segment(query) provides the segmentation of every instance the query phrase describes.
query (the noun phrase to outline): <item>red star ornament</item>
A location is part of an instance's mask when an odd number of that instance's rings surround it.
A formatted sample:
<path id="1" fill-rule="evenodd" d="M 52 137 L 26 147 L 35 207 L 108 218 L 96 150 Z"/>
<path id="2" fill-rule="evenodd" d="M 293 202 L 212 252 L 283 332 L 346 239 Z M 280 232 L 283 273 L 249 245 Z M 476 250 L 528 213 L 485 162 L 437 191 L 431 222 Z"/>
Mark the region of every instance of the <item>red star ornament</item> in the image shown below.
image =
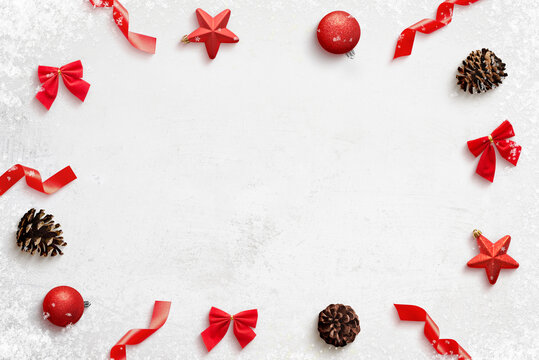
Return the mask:
<path id="1" fill-rule="evenodd" d="M 500 273 L 501 269 L 515 269 L 519 267 L 519 263 L 510 256 L 506 254 L 510 243 L 511 237 L 507 235 L 503 237 L 495 243 L 493 243 L 483 236 L 479 230 L 474 230 L 473 234 L 477 241 L 479 247 L 480 253 L 468 262 L 467 265 L 472 268 L 485 268 L 488 279 L 493 286 L 496 282 Z"/>
<path id="2" fill-rule="evenodd" d="M 197 19 L 200 27 L 190 34 L 183 37 L 182 42 L 186 43 L 193 42 L 205 42 L 207 52 L 210 59 L 215 59 L 221 43 L 236 43 L 240 40 L 235 34 L 226 28 L 228 22 L 230 17 L 231 12 L 228 8 L 217 15 L 218 16 L 213 17 L 201 9 L 199 7 L 196 11 Z"/>

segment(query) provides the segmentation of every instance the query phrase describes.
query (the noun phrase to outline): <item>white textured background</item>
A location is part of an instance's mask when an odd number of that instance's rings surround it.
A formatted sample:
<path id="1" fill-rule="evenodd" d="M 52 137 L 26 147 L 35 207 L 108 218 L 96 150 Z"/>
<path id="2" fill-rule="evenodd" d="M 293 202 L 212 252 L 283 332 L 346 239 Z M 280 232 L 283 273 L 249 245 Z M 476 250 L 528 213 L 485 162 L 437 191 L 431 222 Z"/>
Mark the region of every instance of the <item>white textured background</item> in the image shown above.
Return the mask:
<path id="1" fill-rule="evenodd" d="M 154 299 L 173 301 L 168 323 L 145 343 L 128 349 L 128 359 L 318 359 L 409 360 L 438 359 L 422 335 L 423 324 L 398 322 L 393 302 L 423 306 L 440 326 L 442 338 L 455 338 L 476 360 L 529 360 L 539 358 L 538 332 L 539 138 L 537 107 L 539 96 L 539 6 L 536 0 L 485 0 L 468 7 L 456 7 L 452 24 L 430 36 L 418 35 L 411 57 L 390 62 L 400 30 L 425 17 L 434 17 L 439 0 L 367 1 L 175 1 L 125 0 L 133 31 L 158 37 L 156 56 L 145 55 L 131 47 L 113 23 L 110 9 L 92 9 L 87 0 L 28 0 L 0 2 L 0 51 L 1 173 L 17 162 L 38 169 L 45 179 L 68 164 L 80 178 L 51 197 L 39 194 L 20 182 L 0 198 L 0 359 L 107 359 L 110 348 L 128 329 L 148 326 Z M 38 258 L 19 251 L 14 240 L 17 222 L 30 207 L 44 208 L 61 222 L 68 245 L 62 258 Z M 466 141 L 489 133 L 505 119 L 512 121 L 523 153 L 516 169 L 499 157 L 494 185 L 473 174 L 477 161 L 467 152 Z M 507 63 L 509 76 L 500 88 L 480 96 L 467 96 L 456 87 L 456 67 L 470 51 L 487 46 Z M 242 352 L 231 332 L 208 356 L 198 335 L 207 325 L 207 315 L 212 304 L 231 313 L 256 307 L 260 313 L 256 339 Z M 85 79 L 92 85 L 85 103 L 81 103 L 61 85 L 58 97 L 48 113 L 33 97 L 38 87 L 37 65 L 59 66 L 81 58 Z M 357 17 L 363 32 L 353 60 L 324 53 L 315 41 L 315 28 L 324 14 L 341 8 Z M 213 15 L 228 7 L 233 11 L 228 27 L 241 38 L 238 44 L 222 46 L 215 61 L 208 60 L 203 44 L 179 45 L 180 38 L 197 27 L 194 11 L 199 6 Z M 360 316 L 362 331 L 354 343 L 340 350 L 328 346 L 316 334 L 317 313 L 332 301 L 352 305 Z M 495 287 L 488 284 L 484 270 L 467 269 L 466 262 L 478 252 L 471 231 L 479 227 L 492 242 L 509 233 L 513 238 L 509 252 L 522 266 L 517 270 L 503 270 Z M 72 329 L 58 329 L 41 319 L 41 302 L 48 289 L 63 284 L 77 288 L 93 305 Z"/>

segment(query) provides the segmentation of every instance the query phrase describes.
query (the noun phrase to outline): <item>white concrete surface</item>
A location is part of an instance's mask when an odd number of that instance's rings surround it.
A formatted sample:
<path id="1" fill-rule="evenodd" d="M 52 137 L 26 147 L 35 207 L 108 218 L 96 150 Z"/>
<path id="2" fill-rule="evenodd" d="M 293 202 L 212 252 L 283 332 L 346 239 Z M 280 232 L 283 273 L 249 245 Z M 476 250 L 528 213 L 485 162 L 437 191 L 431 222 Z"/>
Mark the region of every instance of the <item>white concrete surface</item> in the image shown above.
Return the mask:
<path id="1" fill-rule="evenodd" d="M 538 332 L 539 142 L 537 107 L 539 96 L 539 6 L 535 0 L 485 0 L 468 7 L 456 7 L 452 24 L 434 34 L 417 36 L 412 56 L 391 62 L 397 38 L 402 29 L 425 17 L 434 17 L 439 0 L 367 1 L 179 1 L 122 0 L 130 13 L 132 30 L 157 37 L 157 55 L 149 56 L 132 49 L 112 22 L 111 9 L 92 9 L 88 1 L 28 0 L 0 3 L 0 167 L 5 170 L 17 162 L 38 169 L 45 178 L 69 164 L 80 178 L 53 196 L 40 195 L 21 182 L 0 198 L 0 359 L 106 359 L 111 347 L 128 329 L 148 326 L 154 299 L 173 301 L 168 323 L 145 343 L 128 349 L 128 359 L 178 359 L 413 360 L 438 358 L 422 335 L 422 324 L 399 323 L 393 302 L 422 305 L 439 325 L 442 337 L 455 339 L 477 360 L 530 360 L 539 358 Z M 44 208 L 61 222 L 68 245 L 62 258 L 35 258 L 19 251 L 14 239 L 17 222 L 30 207 Z M 512 122 L 523 151 L 517 168 L 499 158 L 493 185 L 473 174 L 477 162 L 466 149 L 466 140 L 486 135 L 507 118 Z M 472 50 L 488 47 L 507 63 L 509 76 L 500 88 L 480 96 L 467 96 L 456 87 L 455 75 L 458 64 Z M 232 332 L 208 355 L 198 334 L 207 327 L 207 315 L 212 304 L 231 313 L 256 307 L 260 313 L 256 339 L 241 352 Z M 57 66 L 82 59 L 86 79 L 93 86 L 82 104 L 61 85 L 58 98 L 48 113 L 35 99 L 38 64 Z M 315 39 L 316 24 L 327 12 L 342 9 L 356 16 L 363 30 L 354 61 L 322 52 Z M 352 305 L 360 316 L 362 331 L 355 342 L 343 349 L 331 349 L 317 337 L 317 313 L 332 301 Z M 40 318 L 41 300 L 50 288 L 65 284 L 77 288 L 93 305 L 73 329 L 57 329 Z M 199 6 L 213 15 L 226 8 L 233 10 L 228 27 L 241 38 L 238 44 L 223 44 L 214 62 L 208 59 L 203 44 L 179 45 L 181 37 L 197 27 L 194 11 Z M 466 268 L 466 263 L 478 252 L 471 231 L 478 227 L 493 241 L 509 233 L 513 237 L 509 252 L 522 266 L 502 272 L 496 286 L 490 286 L 483 271 Z"/>

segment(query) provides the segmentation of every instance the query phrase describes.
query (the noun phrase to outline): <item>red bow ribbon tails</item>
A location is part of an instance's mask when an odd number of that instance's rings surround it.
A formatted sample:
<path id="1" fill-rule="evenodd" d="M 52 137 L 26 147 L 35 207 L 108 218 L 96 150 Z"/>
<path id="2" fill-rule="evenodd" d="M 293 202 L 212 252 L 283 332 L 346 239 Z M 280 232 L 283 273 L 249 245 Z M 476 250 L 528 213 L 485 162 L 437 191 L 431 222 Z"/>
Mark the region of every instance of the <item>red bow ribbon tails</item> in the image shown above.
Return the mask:
<path id="1" fill-rule="evenodd" d="M 113 18 L 118 27 L 129 42 L 133 46 L 137 49 L 151 54 L 155 54 L 156 42 L 156 38 L 129 31 L 129 15 L 126 9 L 119 1 L 113 0 L 105 1 L 107 0 L 89 0 L 94 7 L 113 7 Z"/>
<path id="2" fill-rule="evenodd" d="M 250 328 L 256 328 L 258 313 L 256 309 L 244 311 L 232 316 L 229 314 L 219 309 L 212 307 L 209 314 L 209 320 L 210 326 L 201 333 L 202 338 L 208 352 L 210 351 L 220 342 L 227 332 L 231 321 L 234 321 L 233 330 L 236 337 L 242 348 L 249 344 L 256 336 L 255 332 Z"/>
<path id="3" fill-rule="evenodd" d="M 81 61 L 79 60 L 57 68 L 58 67 L 42 66 L 38 66 L 38 74 L 39 80 L 42 85 L 40 91 L 36 94 L 36 98 L 49 110 L 57 95 L 59 83 L 59 76 L 61 76 L 66 87 L 70 92 L 83 102 L 91 85 L 83 80 L 83 67 Z"/>
<path id="4" fill-rule="evenodd" d="M 400 320 L 405 321 L 420 321 L 425 322 L 424 329 L 424 334 L 425 336 L 433 346 L 437 353 L 443 355 L 458 355 L 458 360 L 472 360 L 471 356 L 453 339 L 439 339 L 439 329 L 430 316 L 427 314 L 425 310 L 417 306 L 411 305 L 394 304 L 399 316 Z"/>
<path id="5" fill-rule="evenodd" d="M 110 358 L 114 360 L 126 360 L 126 345 L 135 345 L 141 343 L 163 326 L 167 320 L 172 302 L 166 301 L 155 301 L 153 312 L 150 325 L 148 329 L 131 329 L 113 346 L 110 352 Z"/>
<path id="6" fill-rule="evenodd" d="M 52 194 L 61 188 L 77 178 L 70 166 L 68 166 L 56 173 L 44 182 L 43 182 L 40 174 L 37 170 L 17 164 L 12 167 L 3 174 L 0 178 L 0 196 L 2 195 L 17 182 L 24 177 L 25 177 L 27 185 L 40 192 L 47 194 Z"/>
<path id="7" fill-rule="evenodd" d="M 418 31 L 425 34 L 429 34 L 449 24 L 452 20 L 454 5 L 466 6 L 474 3 L 480 0 L 446 0 L 438 6 L 436 17 L 436 20 L 430 19 L 424 19 L 409 27 L 403 30 L 398 40 L 394 56 L 394 59 L 403 56 L 407 56 L 411 54 L 416 32 Z"/>
<path id="8" fill-rule="evenodd" d="M 516 166 L 521 152 L 521 146 L 512 141 L 506 139 L 515 136 L 513 128 L 509 121 L 505 120 L 500 126 L 493 131 L 490 135 L 466 142 L 471 153 L 476 157 L 482 154 L 479 161 L 476 171 L 476 173 L 491 182 L 493 182 L 496 164 L 495 146 L 501 156 L 512 164 Z"/>

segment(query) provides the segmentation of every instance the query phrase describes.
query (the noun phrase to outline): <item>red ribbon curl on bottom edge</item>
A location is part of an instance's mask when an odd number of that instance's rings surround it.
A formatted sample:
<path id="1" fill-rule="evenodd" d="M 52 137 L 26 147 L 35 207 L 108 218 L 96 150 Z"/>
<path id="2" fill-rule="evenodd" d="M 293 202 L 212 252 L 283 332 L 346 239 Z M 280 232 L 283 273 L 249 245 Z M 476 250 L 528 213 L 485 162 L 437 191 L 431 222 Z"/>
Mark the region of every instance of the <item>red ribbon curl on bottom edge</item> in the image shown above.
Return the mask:
<path id="1" fill-rule="evenodd" d="M 163 326 L 167 320 L 172 302 L 166 301 L 155 301 L 153 312 L 149 328 L 147 329 L 133 329 L 128 331 L 112 348 L 110 352 L 110 358 L 114 360 L 126 360 L 126 345 L 135 345 L 141 343 Z"/>
<path id="2" fill-rule="evenodd" d="M 425 336 L 433 346 L 437 353 L 443 355 L 458 355 L 458 360 L 472 360 L 471 356 L 453 339 L 439 339 L 439 329 L 430 316 L 426 312 L 425 310 L 417 306 L 411 305 L 394 304 L 399 316 L 400 320 L 407 321 L 420 321 L 425 322 L 424 331 Z"/>

